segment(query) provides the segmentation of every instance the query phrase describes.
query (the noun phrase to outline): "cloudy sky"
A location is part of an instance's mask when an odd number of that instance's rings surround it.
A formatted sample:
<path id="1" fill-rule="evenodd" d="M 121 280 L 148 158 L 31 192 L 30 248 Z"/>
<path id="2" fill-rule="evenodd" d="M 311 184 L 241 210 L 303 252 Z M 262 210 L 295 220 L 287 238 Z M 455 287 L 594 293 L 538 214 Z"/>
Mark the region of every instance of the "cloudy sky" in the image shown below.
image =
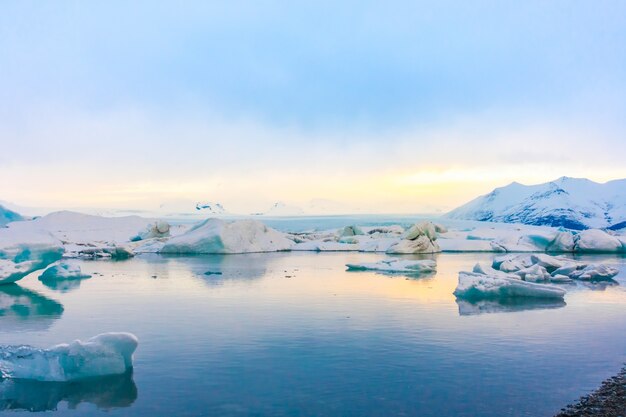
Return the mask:
<path id="1" fill-rule="evenodd" d="M 448 209 L 508 182 L 539 183 L 565 175 L 602 181 L 626 176 L 626 24 L 626 1 L 433 1 L 337 2 L 313 1 L 144 2 L 20 1 L 0 2 L 0 199 L 27 206 L 88 208 L 93 207 L 150 209 L 170 200 L 218 201 L 235 212 L 259 211 L 278 200 L 305 208 L 313 200 L 364 212 L 407 213 Z"/>

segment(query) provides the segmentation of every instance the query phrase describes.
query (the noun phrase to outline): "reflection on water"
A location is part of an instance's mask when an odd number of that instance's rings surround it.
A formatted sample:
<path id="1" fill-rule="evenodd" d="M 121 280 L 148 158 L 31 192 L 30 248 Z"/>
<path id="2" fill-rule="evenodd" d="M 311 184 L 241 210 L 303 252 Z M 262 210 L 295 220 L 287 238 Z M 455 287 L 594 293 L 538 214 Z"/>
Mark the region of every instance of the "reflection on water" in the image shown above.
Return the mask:
<path id="1" fill-rule="evenodd" d="M 243 256 L 231 255 L 220 255 L 183 257 L 181 256 L 166 256 L 166 259 L 179 260 L 184 261 L 184 266 L 204 282 L 210 286 L 217 285 L 221 285 L 226 281 L 236 280 L 239 281 L 251 281 L 259 279 L 263 277 L 267 271 L 267 262 L 276 254 L 258 253 L 254 253 Z"/>
<path id="2" fill-rule="evenodd" d="M 483 300 L 469 301 L 461 299 L 456 299 L 460 316 L 477 315 L 487 313 L 515 312 L 530 310 L 554 309 L 563 307 L 567 305 L 563 300 L 557 299 L 544 299 L 522 298 L 507 298 L 509 299 L 489 300 Z"/>
<path id="3" fill-rule="evenodd" d="M 106 410 L 131 406 L 137 398 L 138 392 L 131 373 L 129 374 L 96 378 L 71 382 L 46 382 L 27 380 L 0 380 L 0 410 L 16 410 L 36 412 L 57 410 L 60 402 L 67 402 L 68 409 L 73 409 L 83 402 L 95 405 L 98 409 Z"/>
<path id="4" fill-rule="evenodd" d="M 60 318 L 64 310 L 62 304 L 54 300 L 48 298 L 38 293 L 24 288 L 16 284 L 0 285 L 0 332 L 9 331 L 24 331 L 43 330 L 48 328 L 56 319 Z"/>
<path id="5" fill-rule="evenodd" d="M 587 288 L 596 291 L 605 291 L 605 290 L 610 287 L 617 286 L 620 284 L 618 282 L 612 279 L 608 279 L 610 280 L 598 281 L 584 281 L 583 280 L 582 285 Z"/>
<path id="6" fill-rule="evenodd" d="M 82 279 L 73 279 L 69 280 L 57 279 L 41 279 L 40 282 L 45 286 L 50 289 L 57 291 L 64 292 L 69 292 L 75 290 L 79 288 L 81 284 Z"/>

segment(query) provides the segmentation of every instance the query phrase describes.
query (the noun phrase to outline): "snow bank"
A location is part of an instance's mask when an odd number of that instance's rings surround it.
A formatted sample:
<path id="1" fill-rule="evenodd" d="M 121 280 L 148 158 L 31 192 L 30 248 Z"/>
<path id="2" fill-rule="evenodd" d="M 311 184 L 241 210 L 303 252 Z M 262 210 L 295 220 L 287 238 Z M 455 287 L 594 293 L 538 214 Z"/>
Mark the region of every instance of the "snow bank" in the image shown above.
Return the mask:
<path id="1" fill-rule="evenodd" d="M 46 349 L 40 349 L 29 346 L 0 346 L 0 378 L 21 379 L 44 381 L 69 381 L 101 376 L 123 374 L 132 369 L 132 356 L 138 345 L 137 337 L 129 333 L 106 333 L 94 337 L 85 342 L 75 341 L 69 344 L 62 344 Z"/>
<path id="2" fill-rule="evenodd" d="M 258 252 L 271 252 L 289 250 L 295 244 L 286 235 L 268 227 L 259 221 L 251 220 L 243 220 L 228 222 L 218 219 L 209 219 L 197 225 L 182 235 L 174 237 L 168 240 L 159 253 L 196 254 L 226 254 Z"/>
<path id="3" fill-rule="evenodd" d="M 441 252 L 441 250 L 437 242 L 437 233 L 435 229 L 435 225 L 431 222 L 420 222 L 411 227 L 406 233 L 405 237 L 396 244 L 390 247 L 386 252 L 390 254 L 408 254 L 431 253 Z"/>
<path id="4" fill-rule="evenodd" d="M 459 272 L 458 285 L 453 294 L 460 298 L 469 299 L 526 297 L 535 298 L 549 298 L 562 299 L 566 292 L 562 289 L 556 286 L 527 282 L 520 279 L 515 279 L 498 275 L 487 275 L 470 272 Z"/>
<path id="5" fill-rule="evenodd" d="M 349 271 L 363 271 L 367 270 L 391 273 L 398 273 L 416 275 L 436 272 L 436 262 L 433 260 L 409 260 L 395 259 L 391 258 L 372 263 L 366 263 L 346 264 Z"/>

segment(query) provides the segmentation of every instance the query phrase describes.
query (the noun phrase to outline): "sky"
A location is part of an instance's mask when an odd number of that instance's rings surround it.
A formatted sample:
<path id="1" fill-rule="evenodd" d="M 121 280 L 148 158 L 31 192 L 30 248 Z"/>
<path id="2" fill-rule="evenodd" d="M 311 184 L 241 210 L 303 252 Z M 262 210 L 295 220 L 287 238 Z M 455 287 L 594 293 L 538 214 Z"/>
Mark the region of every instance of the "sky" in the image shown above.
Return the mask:
<path id="1" fill-rule="evenodd" d="M 599 182 L 626 177 L 626 23 L 626 2 L 620 1 L 343 1 L 166 2 L 162 1 L 108 2 L 3 0 L 0 9 L 0 200 L 24 206 L 85 209 L 96 208 L 152 210 L 164 203 L 173 205 L 199 201 L 221 202 L 229 211 L 240 213 L 262 211 L 277 201 L 311 210 L 380 213 L 417 213 L 445 211 L 512 181 L 529 184 L 545 182 L 561 176 L 586 177 Z"/>

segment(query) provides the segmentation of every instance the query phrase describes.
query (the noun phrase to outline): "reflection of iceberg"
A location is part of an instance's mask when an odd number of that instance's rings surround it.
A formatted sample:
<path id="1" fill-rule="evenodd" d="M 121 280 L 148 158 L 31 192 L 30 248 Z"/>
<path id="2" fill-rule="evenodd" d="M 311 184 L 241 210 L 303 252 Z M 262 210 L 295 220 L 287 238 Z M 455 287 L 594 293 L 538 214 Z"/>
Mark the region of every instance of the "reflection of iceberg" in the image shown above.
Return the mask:
<path id="1" fill-rule="evenodd" d="M 48 298 L 36 292 L 21 287 L 16 284 L 0 285 L 0 331 L 12 331 L 17 330 L 22 331 L 43 330 L 48 328 L 54 321 L 60 317 L 63 312 L 63 306 L 56 301 Z"/>
<path id="2" fill-rule="evenodd" d="M 477 315 L 486 313 L 517 312 L 527 310 L 554 309 L 563 307 L 567 304 L 563 300 L 555 299 L 514 298 L 494 300 L 481 300 L 469 301 L 458 299 L 456 300 L 459 310 L 459 315 L 463 316 L 470 315 Z"/>
<path id="3" fill-rule="evenodd" d="M 132 372 L 127 374 L 96 378 L 70 382 L 45 382 L 29 380 L 0 380 L 0 411 L 13 410 L 27 410 L 33 412 L 52 411 L 56 410 L 60 402 L 66 402 L 69 408 L 73 409 L 82 403 L 94 404 L 97 408 L 106 410 L 114 408 L 129 407 L 137 398 L 137 388 L 132 377 Z"/>
<path id="4" fill-rule="evenodd" d="M 254 253 L 250 254 L 224 255 L 181 256 L 179 255 L 165 255 L 170 260 L 175 261 L 180 259 L 183 266 L 204 282 L 210 285 L 220 285 L 227 281 L 252 281 L 263 277 L 267 271 L 267 265 L 271 260 L 284 255 L 279 253 Z"/>

